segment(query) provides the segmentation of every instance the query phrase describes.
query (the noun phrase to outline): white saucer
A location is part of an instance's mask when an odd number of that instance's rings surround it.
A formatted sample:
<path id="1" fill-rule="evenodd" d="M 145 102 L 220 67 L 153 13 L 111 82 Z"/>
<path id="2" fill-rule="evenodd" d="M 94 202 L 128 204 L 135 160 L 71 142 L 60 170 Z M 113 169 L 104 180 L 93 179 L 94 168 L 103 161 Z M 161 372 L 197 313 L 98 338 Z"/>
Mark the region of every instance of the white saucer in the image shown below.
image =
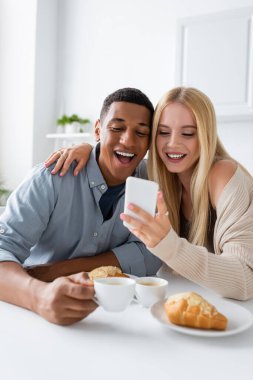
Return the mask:
<path id="1" fill-rule="evenodd" d="M 163 306 L 165 301 L 160 301 L 151 307 L 151 313 L 155 319 L 157 319 L 162 325 L 167 327 L 172 330 L 182 333 L 190 335 L 208 337 L 220 337 L 229 336 L 240 333 L 246 330 L 252 326 L 253 322 L 253 317 L 252 313 L 243 307 L 234 303 L 223 300 L 223 299 L 216 298 L 207 302 L 211 302 L 217 309 L 221 313 L 225 315 L 228 319 L 228 325 L 227 329 L 223 331 L 211 330 L 206 330 L 198 329 L 187 327 L 179 326 L 171 323 L 168 319 Z"/>

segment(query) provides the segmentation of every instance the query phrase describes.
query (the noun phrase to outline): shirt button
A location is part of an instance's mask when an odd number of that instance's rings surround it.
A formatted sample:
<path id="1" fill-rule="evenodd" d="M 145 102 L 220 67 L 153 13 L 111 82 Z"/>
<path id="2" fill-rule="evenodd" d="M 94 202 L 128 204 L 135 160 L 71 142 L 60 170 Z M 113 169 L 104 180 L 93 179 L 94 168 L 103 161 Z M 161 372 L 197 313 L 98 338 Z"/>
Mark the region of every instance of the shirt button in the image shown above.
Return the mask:
<path id="1" fill-rule="evenodd" d="M 101 185 L 101 190 L 104 190 L 105 189 L 105 185 Z"/>
<path id="2" fill-rule="evenodd" d="M 93 235 L 95 237 L 99 234 L 96 232 L 94 232 Z"/>
<path id="3" fill-rule="evenodd" d="M 95 183 L 94 181 L 91 181 L 91 182 L 92 187 Z"/>
<path id="4" fill-rule="evenodd" d="M 3 234 L 5 231 L 3 227 L 0 227 L 0 234 Z"/>

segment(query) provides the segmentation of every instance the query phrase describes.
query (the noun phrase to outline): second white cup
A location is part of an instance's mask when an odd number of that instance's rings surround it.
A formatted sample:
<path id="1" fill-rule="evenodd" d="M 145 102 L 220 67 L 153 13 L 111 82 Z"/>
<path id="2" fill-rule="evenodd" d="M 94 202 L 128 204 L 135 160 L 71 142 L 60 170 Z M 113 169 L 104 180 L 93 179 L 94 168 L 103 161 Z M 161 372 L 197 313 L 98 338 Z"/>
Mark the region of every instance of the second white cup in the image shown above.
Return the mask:
<path id="1" fill-rule="evenodd" d="M 168 281 L 161 278 L 155 277 L 141 277 L 136 280 L 136 295 L 137 299 L 142 306 L 145 307 L 149 307 L 153 305 L 155 303 L 166 298 L 168 283 Z"/>

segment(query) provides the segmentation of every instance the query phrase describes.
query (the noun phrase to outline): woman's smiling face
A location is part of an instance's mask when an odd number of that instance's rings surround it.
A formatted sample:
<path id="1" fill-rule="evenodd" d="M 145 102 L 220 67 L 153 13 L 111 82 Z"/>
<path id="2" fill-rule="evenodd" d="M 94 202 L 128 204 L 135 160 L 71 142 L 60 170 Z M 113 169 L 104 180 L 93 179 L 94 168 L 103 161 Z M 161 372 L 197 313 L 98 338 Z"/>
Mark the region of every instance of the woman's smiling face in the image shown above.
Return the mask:
<path id="1" fill-rule="evenodd" d="M 180 174 L 187 173 L 191 175 L 197 161 L 198 161 L 200 153 L 200 149 L 196 123 L 193 115 L 189 109 L 184 105 L 178 102 L 174 102 L 167 105 L 162 112 L 159 122 L 157 131 L 156 140 L 157 150 L 159 155 L 169 172 Z"/>

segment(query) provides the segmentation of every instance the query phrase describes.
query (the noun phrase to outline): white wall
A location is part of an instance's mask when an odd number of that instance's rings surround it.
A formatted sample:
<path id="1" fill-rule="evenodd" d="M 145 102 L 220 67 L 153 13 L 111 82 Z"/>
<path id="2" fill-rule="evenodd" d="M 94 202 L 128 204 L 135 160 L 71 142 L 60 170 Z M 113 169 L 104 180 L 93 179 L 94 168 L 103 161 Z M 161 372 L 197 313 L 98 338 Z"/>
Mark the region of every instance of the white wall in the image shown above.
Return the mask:
<path id="1" fill-rule="evenodd" d="M 150 96 L 152 101 L 156 103 L 162 94 L 175 84 L 176 23 L 178 18 L 252 5 L 253 0 L 182 0 L 178 1 L 170 0 L 131 0 L 127 1 L 109 0 L 62 0 L 59 4 L 60 56 L 58 70 L 57 103 L 58 111 L 64 105 L 66 110 L 70 112 L 77 106 L 80 111 L 87 112 L 92 118 L 96 117 L 105 96 L 112 91 L 123 86 L 132 86 L 140 88 Z"/>
<path id="2" fill-rule="evenodd" d="M 243 164 L 253 173 L 253 151 L 252 147 L 253 129 L 253 46 L 253 6 L 229 10 L 190 17 L 180 19 L 178 30 L 177 75 L 178 84 L 196 87 L 203 91 L 213 100 L 217 114 L 219 134 L 230 154 Z"/>
<path id="3" fill-rule="evenodd" d="M 178 18 L 249 6 L 253 6 L 253 0 L 148 0 L 131 0 L 125 1 L 113 0 L 22 0 L 0 0 L 0 50 L 4 56 L 0 56 L 0 123 L 1 129 L 0 152 L 0 177 L 4 178 L 11 187 L 15 186 L 26 173 L 31 164 L 44 159 L 53 147 L 53 143 L 42 138 L 46 133 L 55 129 L 55 119 L 63 112 L 76 112 L 83 116 L 96 120 L 104 97 L 113 90 L 125 86 L 132 86 L 143 89 L 155 104 L 162 94 L 175 84 L 176 28 Z M 223 141 L 228 150 L 241 156 L 245 153 L 239 148 L 237 126 L 221 125 Z M 250 123 L 245 123 L 245 144 L 253 137 L 253 129 Z M 37 1 L 39 5 L 37 20 L 35 15 Z M 35 22 L 37 22 L 37 36 L 35 40 Z M 36 108 L 33 116 L 33 100 Z M 36 71 L 33 65 L 36 56 Z M 19 27 L 15 33 L 14 24 Z M 13 158 L 6 164 L 9 156 Z M 15 10 L 10 7 L 15 3 Z M 16 141 L 12 142 L 14 133 Z"/>
<path id="4" fill-rule="evenodd" d="M 181 18 L 252 6 L 253 0 L 244 1 L 240 0 L 181 0 L 177 2 L 173 0 L 158 0 L 154 1 L 136 0 L 123 1 L 113 0 L 102 1 L 98 0 L 64 0 L 59 3 L 59 57 L 57 95 L 57 109 L 59 113 L 63 110 L 70 113 L 75 111 L 86 114 L 94 120 L 98 115 L 103 100 L 106 95 L 115 89 L 126 86 L 138 87 L 148 94 L 155 104 L 163 93 L 176 84 L 176 42 L 177 20 Z M 253 127 L 252 122 L 244 121 L 240 123 L 220 123 L 218 128 L 220 136 L 227 150 L 253 173 L 253 150 L 250 145 L 253 140 Z M 223 92 L 222 88 L 217 91 Z"/>
<path id="5" fill-rule="evenodd" d="M 58 49 L 58 0 L 38 0 L 36 38 L 35 61 L 35 74 L 34 97 L 34 118 L 33 133 L 32 156 L 32 161 L 33 165 L 40 162 L 44 161 L 52 150 L 52 146 L 45 137 L 46 134 L 51 132 L 55 126 L 56 114 L 56 80 Z"/>
<path id="6" fill-rule="evenodd" d="M 218 132 L 221 139 L 225 147 L 232 156 L 247 168 L 248 171 L 253 175 L 253 122 L 242 121 L 239 123 L 235 121 L 230 123 L 218 123 Z"/>
<path id="7" fill-rule="evenodd" d="M 6 186 L 10 188 L 14 187 L 20 182 L 24 175 L 32 167 L 32 145 L 34 104 L 34 73 L 36 22 L 36 12 L 37 2 L 33 0 L 25 0 L 21 1 L 9 0 L 1 0 L 0 3 L 0 180 L 5 182 Z"/>

